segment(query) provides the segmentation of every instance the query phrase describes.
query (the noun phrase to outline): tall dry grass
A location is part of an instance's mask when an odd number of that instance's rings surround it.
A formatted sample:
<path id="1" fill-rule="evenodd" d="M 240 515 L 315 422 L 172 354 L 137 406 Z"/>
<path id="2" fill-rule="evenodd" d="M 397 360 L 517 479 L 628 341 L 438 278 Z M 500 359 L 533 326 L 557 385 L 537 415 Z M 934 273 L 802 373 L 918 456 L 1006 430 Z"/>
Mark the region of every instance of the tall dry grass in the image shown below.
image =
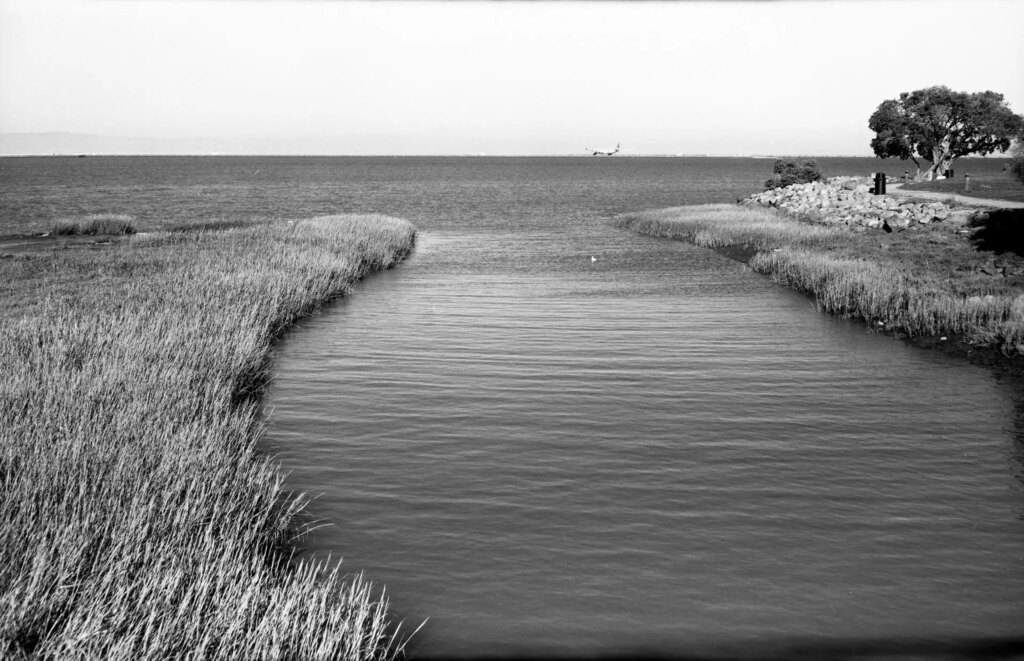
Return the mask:
<path id="1" fill-rule="evenodd" d="M 755 270 L 768 275 L 778 282 L 813 296 L 820 310 L 879 323 L 887 329 L 911 336 L 928 336 L 946 334 L 967 335 L 980 345 L 1000 346 L 1007 353 L 1019 354 L 1024 321 L 1014 308 L 1014 296 L 963 297 L 949 290 L 942 278 L 926 274 L 915 274 L 894 265 L 859 259 L 844 258 L 801 249 L 784 248 L 777 251 L 755 255 L 749 265 Z"/>
<path id="2" fill-rule="evenodd" d="M 786 245 L 823 245 L 838 238 L 840 230 L 824 226 L 797 222 L 768 208 L 740 206 L 727 204 L 706 204 L 622 214 L 611 221 L 616 226 L 649 235 L 684 240 L 709 249 L 732 245 L 749 245 L 760 250 L 767 250 Z"/>
<path id="3" fill-rule="evenodd" d="M 106 213 L 102 214 L 92 214 L 81 217 L 63 218 L 55 220 L 50 226 L 49 233 L 55 235 L 118 235 L 131 234 L 135 232 L 134 219 L 126 214 L 117 214 Z"/>
<path id="4" fill-rule="evenodd" d="M 685 240 L 711 249 L 734 245 L 749 245 L 759 250 L 749 262 L 750 268 L 813 297 L 820 310 L 861 319 L 890 331 L 910 336 L 960 335 L 977 346 L 996 347 L 1008 355 L 1024 357 L 1024 292 L 975 273 L 973 267 L 984 261 L 966 241 L 904 233 L 897 251 L 870 235 L 855 233 L 847 229 L 806 223 L 770 209 L 719 204 L 674 208 L 626 214 L 613 221 L 617 226 L 650 235 Z"/>
<path id="5" fill-rule="evenodd" d="M 416 230 L 405 221 L 381 216 L 340 216 L 227 230 L 136 237 L 107 251 L 62 251 L 50 256 L 0 261 L 0 296 L 9 309 L 0 321 L 0 622 L 0 657 L 51 659 L 345 659 L 386 658 L 401 652 L 383 597 L 357 576 L 342 576 L 337 565 L 294 557 L 295 542 L 304 530 L 306 497 L 286 491 L 280 466 L 257 449 L 263 431 L 258 406 L 273 341 L 290 323 L 337 296 L 370 270 L 390 267 L 412 248 Z"/>

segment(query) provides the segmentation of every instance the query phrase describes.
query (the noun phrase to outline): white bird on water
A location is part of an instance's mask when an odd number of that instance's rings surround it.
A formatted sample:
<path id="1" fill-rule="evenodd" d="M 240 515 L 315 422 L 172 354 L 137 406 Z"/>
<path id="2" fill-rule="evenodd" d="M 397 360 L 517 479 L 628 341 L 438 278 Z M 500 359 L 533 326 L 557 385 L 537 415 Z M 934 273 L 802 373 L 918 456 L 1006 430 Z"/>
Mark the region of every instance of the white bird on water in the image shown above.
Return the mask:
<path id="1" fill-rule="evenodd" d="M 592 255 L 591 258 L 592 263 L 597 261 L 597 257 Z"/>

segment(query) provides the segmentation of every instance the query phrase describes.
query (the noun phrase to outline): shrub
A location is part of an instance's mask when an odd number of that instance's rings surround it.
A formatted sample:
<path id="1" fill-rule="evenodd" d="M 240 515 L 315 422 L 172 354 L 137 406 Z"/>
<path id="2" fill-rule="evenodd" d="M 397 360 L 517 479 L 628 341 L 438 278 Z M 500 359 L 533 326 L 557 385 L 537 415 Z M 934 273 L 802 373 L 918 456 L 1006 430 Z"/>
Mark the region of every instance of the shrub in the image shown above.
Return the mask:
<path id="1" fill-rule="evenodd" d="M 764 186 L 765 190 L 784 187 L 794 184 L 819 181 L 823 178 L 819 167 L 816 161 L 812 159 L 799 163 L 794 159 L 777 159 L 773 168 L 773 175 L 765 181 Z"/>

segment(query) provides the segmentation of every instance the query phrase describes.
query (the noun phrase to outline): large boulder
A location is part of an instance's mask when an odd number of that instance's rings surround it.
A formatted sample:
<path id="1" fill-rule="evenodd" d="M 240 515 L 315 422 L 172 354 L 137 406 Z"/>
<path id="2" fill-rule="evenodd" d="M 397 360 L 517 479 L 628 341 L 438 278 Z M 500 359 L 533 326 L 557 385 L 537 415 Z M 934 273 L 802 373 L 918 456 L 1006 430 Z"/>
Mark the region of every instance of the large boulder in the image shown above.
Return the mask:
<path id="1" fill-rule="evenodd" d="M 901 231 L 907 228 L 910 224 L 909 218 L 903 217 L 898 214 L 890 212 L 885 216 L 883 216 L 883 224 L 888 227 L 890 231 Z"/>

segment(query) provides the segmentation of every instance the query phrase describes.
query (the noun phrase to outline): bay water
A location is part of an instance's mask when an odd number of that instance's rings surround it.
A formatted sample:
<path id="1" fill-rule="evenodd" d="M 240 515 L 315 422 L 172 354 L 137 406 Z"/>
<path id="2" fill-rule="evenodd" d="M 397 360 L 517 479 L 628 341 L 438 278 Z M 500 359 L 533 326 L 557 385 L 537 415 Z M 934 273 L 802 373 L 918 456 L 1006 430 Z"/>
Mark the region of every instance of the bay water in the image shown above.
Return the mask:
<path id="1" fill-rule="evenodd" d="M 345 299 L 304 320 L 280 343 L 268 402 L 267 446 L 290 472 L 289 487 L 319 495 L 310 510 L 323 524 L 306 543 L 307 554 L 344 559 L 344 567 L 386 587 L 394 612 L 410 629 L 429 618 L 408 649 L 413 656 L 683 655 L 801 644 L 883 644 L 893 641 L 1005 641 L 1024 637 L 1024 506 L 1021 384 L 1014 378 L 875 333 L 858 323 L 819 314 L 811 301 L 712 251 L 612 228 L 608 221 L 616 213 L 694 203 L 729 202 L 755 191 L 770 172 L 771 160 L 687 158 L 123 158 L 3 159 L 2 218 L 13 225 L 62 214 L 120 212 L 157 225 L 201 218 L 301 217 L 355 211 L 407 217 L 420 228 L 416 250 L 401 266 L 367 278 Z M 827 174 L 868 174 L 881 163 L 870 159 L 819 159 Z"/>

